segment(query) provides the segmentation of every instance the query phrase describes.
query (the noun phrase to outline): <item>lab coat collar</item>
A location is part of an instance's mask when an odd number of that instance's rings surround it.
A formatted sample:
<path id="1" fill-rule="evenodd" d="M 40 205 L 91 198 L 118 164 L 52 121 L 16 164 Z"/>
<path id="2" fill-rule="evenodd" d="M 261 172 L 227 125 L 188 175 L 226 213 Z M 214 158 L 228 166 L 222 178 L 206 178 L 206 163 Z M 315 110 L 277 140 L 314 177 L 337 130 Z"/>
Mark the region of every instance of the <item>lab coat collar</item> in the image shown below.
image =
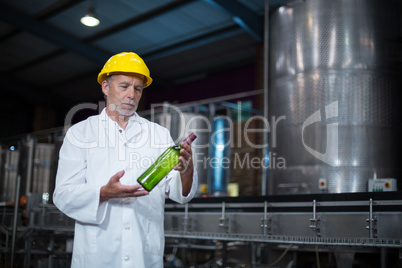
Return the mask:
<path id="1" fill-rule="evenodd" d="M 108 115 L 105 107 L 99 116 L 102 123 L 101 125 L 105 129 L 111 145 L 115 145 L 116 141 L 116 138 L 121 140 L 124 144 L 132 140 L 135 136 L 144 131 L 147 130 L 146 120 L 141 117 L 136 113 L 130 117 L 124 135 L 121 135 L 119 131 L 120 127 L 117 122 L 111 119 Z"/>
<path id="2" fill-rule="evenodd" d="M 101 113 L 100 115 L 100 119 L 103 121 L 110 121 L 116 124 L 118 123 L 116 122 L 109 117 L 106 111 L 107 108 L 104 108 Z M 129 124 L 135 122 L 144 123 L 144 119 L 142 118 L 135 112 L 129 119 Z"/>

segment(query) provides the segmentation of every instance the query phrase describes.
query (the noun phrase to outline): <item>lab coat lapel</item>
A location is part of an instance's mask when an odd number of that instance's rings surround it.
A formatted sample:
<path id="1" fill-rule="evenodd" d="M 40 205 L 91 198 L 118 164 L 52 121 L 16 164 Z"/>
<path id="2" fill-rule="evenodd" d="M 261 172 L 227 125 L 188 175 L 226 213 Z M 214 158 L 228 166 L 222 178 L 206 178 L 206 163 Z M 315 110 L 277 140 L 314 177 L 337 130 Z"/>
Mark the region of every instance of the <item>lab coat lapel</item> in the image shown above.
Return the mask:
<path id="1" fill-rule="evenodd" d="M 118 131 L 116 127 L 116 123 L 112 120 L 110 119 L 105 110 L 103 110 L 100 117 L 99 118 L 99 134 L 100 142 L 102 143 L 106 143 L 103 145 L 113 148 L 117 145 L 117 141 L 118 137 L 117 135 Z M 107 140 L 108 142 L 105 141 Z"/>
<path id="2" fill-rule="evenodd" d="M 127 141 L 132 141 L 133 138 L 139 134 L 142 134 L 144 130 L 144 124 L 141 124 L 138 120 L 134 120 L 136 121 L 132 122 L 132 126 L 130 126 L 130 130 L 128 131 L 126 131 L 126 137 Z"/>
<path id="3" fill-rule="evenodd" d="M 142 148 L 148 141 L 149 131 L 149 127 L 147 123 L 142 120 L 136 120 L 131 127 L 129 131 L 126 132 L 126 136 L 127 140 L 126 141 L 126 146 L 127 146 L 131 148 Z"/>

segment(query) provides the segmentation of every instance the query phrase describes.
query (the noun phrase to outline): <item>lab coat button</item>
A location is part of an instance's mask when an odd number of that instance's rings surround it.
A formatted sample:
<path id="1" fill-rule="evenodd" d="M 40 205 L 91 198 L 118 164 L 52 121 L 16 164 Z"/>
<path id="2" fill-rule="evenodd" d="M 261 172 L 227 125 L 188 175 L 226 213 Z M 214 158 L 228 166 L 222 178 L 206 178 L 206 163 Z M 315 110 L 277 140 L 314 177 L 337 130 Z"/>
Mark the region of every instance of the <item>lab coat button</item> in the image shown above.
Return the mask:
<path id="1" fill-rule="evenodd" d="M 130 230 L 130 226 L 125 226 L 126 231 L 127 230 Z"/>
<path id="2" fill-rule="evenodd" d="M 128 261 L 129 260 L 129 256 L 125 256 L 124 259 L 126 261 Z"/>

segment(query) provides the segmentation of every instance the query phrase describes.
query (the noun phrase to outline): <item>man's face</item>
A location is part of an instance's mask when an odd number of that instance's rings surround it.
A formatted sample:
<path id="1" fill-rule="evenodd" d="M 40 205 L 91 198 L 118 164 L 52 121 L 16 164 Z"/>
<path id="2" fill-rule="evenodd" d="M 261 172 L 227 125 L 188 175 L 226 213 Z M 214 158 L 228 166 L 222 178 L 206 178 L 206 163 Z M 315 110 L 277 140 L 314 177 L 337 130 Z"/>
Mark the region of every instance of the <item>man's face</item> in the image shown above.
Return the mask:
<path id="1" fill-rule="evenodd" d="M 142 95 L 144 84 L 143 76 L 134 74 L 133 75 L 121 74 L 116 74 L 108 79 L 103 81 L 102 85 L 102 89 L 103 93 L 107 96 L 107 107 L 109 115 L 116 116 L 132 116 L 135 112 L 137 110 L 138 104 Z"/>

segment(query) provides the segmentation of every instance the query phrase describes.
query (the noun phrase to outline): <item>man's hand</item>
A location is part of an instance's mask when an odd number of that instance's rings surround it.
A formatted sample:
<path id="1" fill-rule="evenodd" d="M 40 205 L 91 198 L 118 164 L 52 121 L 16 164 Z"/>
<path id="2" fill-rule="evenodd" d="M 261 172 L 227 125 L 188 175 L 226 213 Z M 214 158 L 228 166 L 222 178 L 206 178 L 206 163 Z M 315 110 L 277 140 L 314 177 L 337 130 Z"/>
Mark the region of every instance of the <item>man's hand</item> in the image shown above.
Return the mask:
<path id="1" fill-rule="evenodd" d="M 182 194 L 183 196 L 187 196 L 190 192 L 192 184 L 193 178 L 193 171 L 194 167 L 193 165 L 192 154 L 191 145 L 185 142 L 181 143 L 182 148 L 180 151 L 181 156 L 179 156 L 179 164 L 174 167 L 174 169 L 180 172 L 182 183 Z"/>
<path id="2" fill-rule="evenodd" d="M 149 194 L 147 190 L 143 190 L 141 185 L 135 185 L 131 186 L 123 185 L 120 182 L 120 178 L 125 174 L 124 170 L 118 172 L 110 178 L 109 182 L 105 185 L 101 187 L 100 196 L 100 202 L 106 201 L 112 198 L 116 198 L 135 197 L 147 195 Z"/>

